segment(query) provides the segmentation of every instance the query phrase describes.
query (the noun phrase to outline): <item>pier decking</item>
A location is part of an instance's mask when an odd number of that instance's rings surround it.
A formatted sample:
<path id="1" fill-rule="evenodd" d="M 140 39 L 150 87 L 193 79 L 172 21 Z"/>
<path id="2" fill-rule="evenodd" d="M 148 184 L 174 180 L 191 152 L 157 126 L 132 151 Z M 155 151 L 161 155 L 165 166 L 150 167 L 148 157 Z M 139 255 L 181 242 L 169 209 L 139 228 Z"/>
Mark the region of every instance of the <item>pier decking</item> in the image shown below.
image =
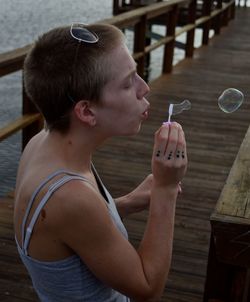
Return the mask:
<path id="1" fill-rule="evenodd" d="M 171 269 L 164 295 L 161 301 L 176 302 L 201 302 L 203 297 L 210 233 L 210 216 L 214 208 L 250 122 L 250 32 L 250 9 L 238 8 L 236 12 L 236 17 L 227 27 L 222 29 L 221 34 L 210 41 L 209 45 L 196 50 L 193 58 L 184 60 L 174 68 L 171 74 L 164 75 L 151 83 L 151 93 L 149 98 L 151 105 L 150 117 L 144 125 L 140 134 L 132 138 L 116 138 L 109 142 L 96 153 L 94 162 L 105 184 L 115 197 L 126 193 L 133 189 L 150 171 L 150 165 L 154 132 L 167 117 L 167 104 L 172 100 L 177 102 L 188 98 L 192 104 L 192 109 L 176 117 L 185 130 L 188 147 L 189 165 L 187 174 L 183 182 L 183 192 L 180 196 L 177 205 L 173 257 Z M 0 200 L 0 301 L 5 302 L 32 301 L 38 301 L 28 276 L 17 254 L 12 227 L 13 199 L 8 197 Z M 234 87 L 242 91 L 245 95 L 245 102 L 237 112 L 230 114 L 225 114 L 218 108 L 217 100 L 222 91 L 230 87 Z M 137 245 L 142 236 L 147 215 L 147 211 L 132 216 L 125 221 L 132 243 Z"/>

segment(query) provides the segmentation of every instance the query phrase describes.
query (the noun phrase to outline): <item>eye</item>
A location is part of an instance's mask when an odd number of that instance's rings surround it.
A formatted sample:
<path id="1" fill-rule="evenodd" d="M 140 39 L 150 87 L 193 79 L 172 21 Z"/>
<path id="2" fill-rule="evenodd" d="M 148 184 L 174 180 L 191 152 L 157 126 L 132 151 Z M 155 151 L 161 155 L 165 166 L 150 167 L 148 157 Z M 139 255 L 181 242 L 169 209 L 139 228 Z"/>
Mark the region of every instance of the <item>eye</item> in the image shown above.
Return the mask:
<path id="1" fill-rule="evenodd" d="M 130 88 L 133 84 L 133 80 L 132 77 L 129 77 L 129 78 L 126 82 L 124 86 L 125 90 L 126 89 Z"/>
<path id="2" fill-rule="evenodd" d="M 131 88 L 135 83 L 136 80 L 138 76 L 139 75 L 135 72 L 136 73 L 132 73 L 127 79 L 124 85 L 124 88 L 127 89 Z"/>

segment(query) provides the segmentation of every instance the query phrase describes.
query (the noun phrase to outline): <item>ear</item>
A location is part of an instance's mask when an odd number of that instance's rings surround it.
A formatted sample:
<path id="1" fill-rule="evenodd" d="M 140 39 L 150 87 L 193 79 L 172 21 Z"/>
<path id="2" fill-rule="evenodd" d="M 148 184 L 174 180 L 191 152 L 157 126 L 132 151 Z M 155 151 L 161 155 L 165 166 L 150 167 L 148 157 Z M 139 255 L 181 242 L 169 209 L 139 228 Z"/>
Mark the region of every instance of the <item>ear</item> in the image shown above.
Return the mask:
<path id="1" fill-rule="evenodd" d="M 90 126 L 94 126 L 96 125 L 96 121 L 95 114 L 93 108 L 93 107 L 90 101 L 84 101 L 86 100 L 77 102 L 74 108 L 74 111 L 79 120 Z"/>

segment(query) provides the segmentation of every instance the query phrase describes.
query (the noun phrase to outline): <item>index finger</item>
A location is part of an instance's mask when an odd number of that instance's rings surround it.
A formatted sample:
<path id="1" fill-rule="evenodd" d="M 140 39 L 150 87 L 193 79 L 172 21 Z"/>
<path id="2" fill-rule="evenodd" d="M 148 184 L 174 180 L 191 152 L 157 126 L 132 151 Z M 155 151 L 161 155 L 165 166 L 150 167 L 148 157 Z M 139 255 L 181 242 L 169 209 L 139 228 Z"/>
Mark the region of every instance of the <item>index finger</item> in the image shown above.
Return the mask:
<path id="1" fill-rule="evenodd" d="M 172 122 L 170 126 L 170 130 L 168 139 L 166 147 L 164 154 L 167 155 L 165 154 L 175 153 L 177 147 L 179 134 L 179 130 L 181 129 L 181 126 L 175 122 Z"/>
<path id="2" fill-rule="evenodd" d="M 169 136 L 170 129 L 170 125 L 166 123 L 167 124 L 163 124 L 155 134 L 154 152 L 154 153 L 158 158 L 160 155 L 164 155 L 166 148 Z"/>

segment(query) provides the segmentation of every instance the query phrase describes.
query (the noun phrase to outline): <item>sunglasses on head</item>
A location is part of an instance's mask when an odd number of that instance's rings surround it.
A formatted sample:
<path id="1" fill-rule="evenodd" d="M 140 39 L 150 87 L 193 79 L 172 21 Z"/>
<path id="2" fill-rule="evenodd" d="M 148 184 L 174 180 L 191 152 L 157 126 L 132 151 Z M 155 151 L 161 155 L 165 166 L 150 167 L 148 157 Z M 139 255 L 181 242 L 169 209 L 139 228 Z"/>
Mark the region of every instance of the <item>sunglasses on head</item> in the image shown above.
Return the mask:
<path id="1" fill-rule="evenodd" d="M 89 44 L 94 44 L 98 42 L 99 40 L 99 38 L 97 34 L 86 27 L 87 25 L 88 24 L 80 23 L 72 23 L 70 30 L 70 34 L 73 38 L 79 42 L 75 52 L 75 56 L 73 62 L 73 70 L 75 70 L 77 62 L 78 53 L 80 44 L 81 42 Z M 67 98 L 69 99 L 71 103 L 75 104 L 77 102 L 76 101 L 72 96 L 70 92 L 67 93 Z"/>
<path id="2" fill-rule="evenodd" d="M 90 30 L 86 27 L 86 24 L 80 23 L 72 23 L 70 31 L 70 33 L 72 37 L 80 42 L 88 43 L 92 44 L 97 43 L 99 39 L 98 35 L 94 32 Z"/>

